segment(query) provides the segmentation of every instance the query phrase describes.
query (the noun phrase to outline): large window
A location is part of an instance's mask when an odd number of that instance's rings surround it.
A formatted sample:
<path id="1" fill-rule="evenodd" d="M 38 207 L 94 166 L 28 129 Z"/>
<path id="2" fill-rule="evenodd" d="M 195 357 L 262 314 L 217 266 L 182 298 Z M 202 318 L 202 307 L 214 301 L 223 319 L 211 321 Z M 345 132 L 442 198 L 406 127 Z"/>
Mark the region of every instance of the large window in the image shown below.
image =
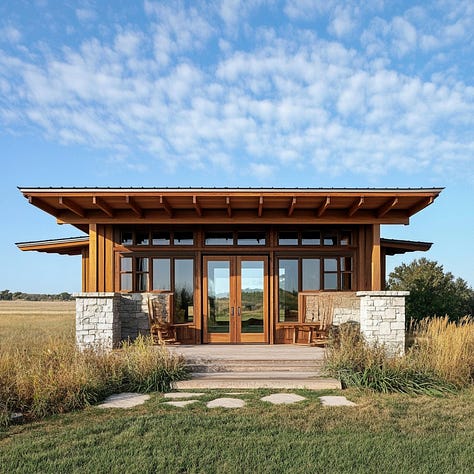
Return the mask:
<path id="1" fill-rule="evenodd" d="M 174 306 L 173 323 L 184 323 L 193 321 L 194 313 L 194 259 L 190 258 L 170 257 L 139 257 L 121 256 L 120 261 L 120 290 L 127 292 L 168 291 L 173 292 L 173 302 Z"/>
<path id="2" fill-rule="evenodd" d="M 298 291 L 341 290 L 348 291 L 352 289 L 353 279 L 353 260 L 351 256 L 336 257 L 322 256 L 314 257 L 280 258 L 278 263 L 279 281 L 279 322 L 298 322 Z"/>

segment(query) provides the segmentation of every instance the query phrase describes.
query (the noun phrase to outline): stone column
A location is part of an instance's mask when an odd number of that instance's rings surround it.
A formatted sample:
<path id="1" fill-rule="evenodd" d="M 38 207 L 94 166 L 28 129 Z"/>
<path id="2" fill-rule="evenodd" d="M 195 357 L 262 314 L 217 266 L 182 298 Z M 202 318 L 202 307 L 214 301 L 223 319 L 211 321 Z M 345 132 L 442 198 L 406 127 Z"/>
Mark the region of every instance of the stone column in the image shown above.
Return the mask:
<path id="1" fill-rule="evenodd" d="M 121 338 L 120 313 L 120 294 L 112 292 L 89 292 L 87 293 L 78 293 L 73 296 L 76 298 L 76 344 L 80 349 L 91 348 L 98 348 L 106 350 L 111 350 L 119 345 Z"/>
<path id="2" fill-rule="evenodd" d="M 383 344 L 392 355 L 403 355 L 405 346 L 405 297 L 409 295 L 409 291 L 360 291 L 355 294 L 360 298 L 360 325 L 361 333 L 369 344 Z"/>

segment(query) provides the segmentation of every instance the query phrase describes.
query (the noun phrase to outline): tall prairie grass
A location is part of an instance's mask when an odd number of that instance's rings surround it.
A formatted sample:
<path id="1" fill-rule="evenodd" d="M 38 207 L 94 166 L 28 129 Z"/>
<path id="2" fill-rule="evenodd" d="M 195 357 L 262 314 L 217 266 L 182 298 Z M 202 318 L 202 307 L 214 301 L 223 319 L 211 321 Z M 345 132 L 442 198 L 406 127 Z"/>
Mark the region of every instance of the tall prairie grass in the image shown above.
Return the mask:
<path id="1" fill-rule="evenodd" d="M 332 340 L 328 349 L 326 364 L 327 371 L 341 379 L 344 385 L 368 388 L 381 392 L 400 392 L 416 394 L 437 394 L 454 391 L 472 384 L 474 376 L 474 319 L 467 317 L 458 322 L 453 322 L 446 317 L 423 320 L 414 326 L 415 342 L 403 357 L 392 357 L 384 346 L 368 345 L 361 335 L 358 328 L 351 325 L 342 325 L 337 338 Z"/>
<path id="2" fill-rule="evenodd" d="M 109 352 L 98 349 L 81 351 L 76 348 L 72 339 L 64 336 L 41 338 L 39 343 L 32 333 L 19 341 L 12 338 L 2 338 L 0 346 L 0 424 L 8 424 L 12 412 L 20 412 L 30 419 L 40 418 L 52 414 L 74 410 L 96 402 L 117 391 L 168 391 L 174 380 L 178 380 L 186 376 L 183 361 L 179 356 L 172 354 L 164 347 L 154 346 L 150 337 L 140 337 L 132 343 L 126 343 L 121 350 Z"/>

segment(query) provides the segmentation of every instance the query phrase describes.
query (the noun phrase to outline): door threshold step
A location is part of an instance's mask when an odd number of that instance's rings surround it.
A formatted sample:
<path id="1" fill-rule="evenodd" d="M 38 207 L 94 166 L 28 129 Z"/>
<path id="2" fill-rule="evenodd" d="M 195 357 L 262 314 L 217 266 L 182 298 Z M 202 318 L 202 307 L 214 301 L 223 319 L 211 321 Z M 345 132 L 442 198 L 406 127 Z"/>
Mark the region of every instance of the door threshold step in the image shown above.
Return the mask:
<path id="1" fill-rule="evenodd" d="M 331 378 L 316 377 L 310 378 L 296 378 L 224 378 L 197 377 L 189 380 L 175 382 L 172 388 L 176 390 L 197 389 L 259 389 L 263 388 L 276 389 L 304 389 L 313 390 L 336 389 L 342 389 L 341 384 L 339 380 Z"/>
<path id="2" fill-rule="evenodd" d="M 227 380 L 250 379 L 261 380 L 284 379 L 312 379 L 320 377 L 320 373 L 316 371 L 308 372 L 273 371 L 259 372 L 250 371 L 246 372 L 196 372 L 191 375 L 192 379 L 221 380 Z"/>

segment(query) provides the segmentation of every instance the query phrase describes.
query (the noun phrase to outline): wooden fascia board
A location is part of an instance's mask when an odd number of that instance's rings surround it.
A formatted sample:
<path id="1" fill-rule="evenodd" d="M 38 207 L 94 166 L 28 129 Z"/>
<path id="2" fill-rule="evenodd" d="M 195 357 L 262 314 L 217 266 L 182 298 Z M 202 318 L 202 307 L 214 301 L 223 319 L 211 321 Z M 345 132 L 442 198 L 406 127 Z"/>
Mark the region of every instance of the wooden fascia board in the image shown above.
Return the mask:
<path id="1" fill-rule="evenodd" d="M 57 217 L 59 216 L 59 210 L 45 202 L 39 198 L 35 196 L 28 196 L 28 202 L 36 207 L 37 207 L 45 212 Z"/>
<path id="2" fill-rule="evenodd" d="M 172 218 L 174 213 L 173 210 L 173 209 L 170 205 L 165 196 L 161 195 L 160 194 L 159 203 L 160 201 L 160 206 L 163 208 L 170 218 Z"/>
<path id="3" fill-rule="evenodd" d="M 359 198 L 354 201 L 348 212 L 348 216 L 351 217 L 363 206 L 364 202 L 364 198 L 365 197 L 361 196 Z"/>
<path id="4" fill-rule="evenodd" d="M 398 197 L 395 197 L 389 200 L 379 208 L 378 208 L 376 212 L 377 218 L 379 218 L 383 217 L 390 211 L 398 204 Z"/>
<path id="5" fill-rule="evenodd" d="M 202 218 L 203 212 L 197 196 L 193 196 L 193 205 L 197 215 Z"/>
<path id="6" fill-rule="evenodd" d="M 408 216 L 410 217 L 423 209 L 433 203 L 433 202 L 435 198 L 434 196 L 428 196 L 430 197 L 426 197 L 410 208 L 407 212 Z"/>
<path id="7" fill-rule="evenodd" d="M 232 212 L 231 199 L 228 195 L 226 198 L 226 200 L 227 214 L 230 219 L 232 216 Z"/>
<path id="8" fill-rule="evenodd" d="M 126 195 L 125 197 L 125 201 L 133 212 L 140 218 L 143 218 L 143 209 L 140 207 L 132 196 Z"/>
<path id="9" fill-rule="evenodd" d="M 80 217 L 85 217 L 86 215 L 85 209 L 69 198 L 60 196 L 62 197 L 59 197 L 59 204 L 65 207 L 75 214 L 79 216 Z"/>
<path id="10" fill-rule="evenodd" d="M 331 201 L 331 197 L 330 196 L 326 196 L 325 201 L 324 199 L 322 203 L 319 207 L 316 212 L 317 217 L 322 217 L 323 215 L 330 205 Z"/>
<path id="11" fill-rule="evenodd" d="M 114 217 L 114 212 L 112 208 L 107 203 L 103 198 L 97 196 L 93 196 L 92 200 L 93 204 L 103 211 L 106 215 L 112 218 Z"/>
<path id="12" fill-rule="evenodd" d="M 88 241 L 82 241 L 84 242 L 61 243 L 48 244 L 26 245 L 16 245 L 22 251 L 35 251 L 49 253 L 69 254 L 73 255 L 80 254 L 81 249 L 88 248 Z M 71 249 L 71 253 L 67 252 Z"/>
<path id="13" fill-rule="evenodd" d="M 289 208 L 288 209 L 288 216 L 290 217 L 293 213 L 296 207 L 297 200 L 296 197 L 292 197 Z"/>

